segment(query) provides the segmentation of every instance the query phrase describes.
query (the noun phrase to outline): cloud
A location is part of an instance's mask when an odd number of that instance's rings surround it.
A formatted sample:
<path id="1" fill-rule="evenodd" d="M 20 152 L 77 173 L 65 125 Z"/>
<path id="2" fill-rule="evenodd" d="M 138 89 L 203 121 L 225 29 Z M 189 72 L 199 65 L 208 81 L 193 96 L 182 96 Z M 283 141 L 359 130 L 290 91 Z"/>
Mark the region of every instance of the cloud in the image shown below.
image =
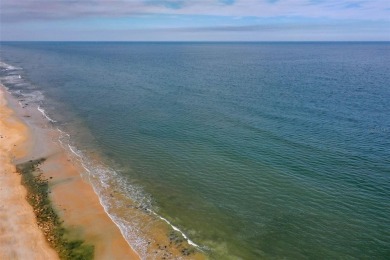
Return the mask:
<path id="1" fill-rule="evenodd" d="M 0 15 L 2 22 L 12 22 L 38 20 L 54 20 L 80 18 L 95 17 L 126 17 L 143 14 L 207 15 L 222 16 L 248 16 L 261 17 L 284 16 L 319 17 L 346 19 L 351 19 L 356 18 L 370 20 L 376 20 L 380 19 L 389 20 L 390 14 L 389 10 L 390 6 L 390 1 L 386 0 L 365 0 L 361 1 L 341 0 L 328 0 L 326 1 L 316 0 L 209 0 L 131 0 L 18 0 L 2 0 L 0 3 Z"/>
<path id="2" fill-rule="evenodd" d="M 68 1 L 62 0 L 38 0 L 34 1 L 30 0 L 20 0 L 16 1 L 12 0 L 2 0 L 0 4 L 1 8 L 0 14 L 3 22 L 12 22 L 42 20 L 55 20 L 90 17 L 106 17 L 104 16 L 114 17 L 120 15 L 133 15 L 141 12 L 147 9 L 153 9 L 145 3 L 136 1 L 129 1 L 89 0 L 84 0 L 80 1 L 72 0 Z"/>
<path id="3" fill-rule="evenodd" d="M 39 32 L 25 29 L 21 30 L 16 33 L 12 31 L 7 32 L 13 40 L 47 40 L 64 41 L 68 40 L 89 41 L 101 41 L 104 34 L 104 40 L 119 41 L 330 41 L 335 40 L 340 41 L 389 40 L 380 30 L 373 28 L 370 24 L 357 27 L 352 24 L 336 25 L 338 24 L 325 24 L 308 25 L 296 23 L 298 24 L 279 24 L 236 26 L 221 26 L 168 28 L 128 29 L 92 29 L 82 28 L 72 29 L 66 28 L 59 30 L 50 31 L 50 34 L 45 28 L 45 33 L 41 34 Z"/>
<path id="4" fill-rule="evenodd" d="M 235 3 L 235 0 L 219 0 L 220 2 L 227 5 L 231 5 Z"/>
<path id="5" fill-rule="evenodd" d="M 261 32 L 275 32 L 273 33 L 290 31 L 301 32 L 305 31 L 309 32 L 337 31 L 341 32 L 372 31 L 378 30 L 379 31 L 385 30 L 389 24 L 385 24 L 378 22 L 369 22 L 347 21 L 324 21 L 315 23 L 299 22 L 286 22 L 282 23 L 276 22 L 270 22 L 262 24 L 237 25 L 215 26 L 193 27 L 169 28 L 160 28 L 167 31 L 172 31 L 191 32 L 195 33 L 202 32 L 254 32 L 252 33 Z M 390 28 L 386 31 L 390 32 Z"/>
<path id="6" fill-rule="evenodd" d="M 361 3 L 359 2 L 349 2 L 351 3 L 347 3 L 343 6 L 348 9 L 349 8 L 359 8 L 361 7 Z"/>
<path id="7" fill-rule="evenodd" d="M 249 40 L 282 40 L 309 39 L 316 40 L 321 39 L 358 40 L 371 39 L 390 40 L 390 1 L 386 0 L 0 0 L 0 20 L 2 28 L 1 33 L 2 39 L 37 40 L 64 40 L 68 39 L 79 40 L 99 40 L 104 35 L 104 39 L 119 40 L 200 40 L 230 40 L 234 39 Z"/>
<path id="8" fill-rule="evenodd" d="M 146 0 L 145 3 L 154 6 L 152 5 L 158 6 L 162 6 L 171 9 L 180 9 L 184 7 L 185 3 L 185 1 L 181 0 Z"/>

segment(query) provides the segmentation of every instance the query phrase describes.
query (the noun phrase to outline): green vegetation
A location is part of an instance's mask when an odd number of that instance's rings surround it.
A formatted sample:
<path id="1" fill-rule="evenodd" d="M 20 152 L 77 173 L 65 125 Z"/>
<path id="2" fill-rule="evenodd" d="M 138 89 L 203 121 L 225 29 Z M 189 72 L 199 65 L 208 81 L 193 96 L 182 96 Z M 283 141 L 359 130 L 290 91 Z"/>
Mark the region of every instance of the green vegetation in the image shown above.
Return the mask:
<path id="1" fill-rule="evenodd" d="M 46 160 L 42 158 L 17 165 L 17 171 L 22 177 L 22 184 L 27 188 L 27 200 L 32 206 L 37 219 L 38 225 L 44 234 L 49 243 L 58 253 L 61 259 L 81 259 L 79 260 L 93 259 L 94 255 L 94 246 L 87 244 L 82 240 L 69 238 L 69 230 L 64 228 L 62 222 L 52 206 L 49 196 L 49 186 L 48 181 L 44 179 L 38 167 L 38 166 Z"/>

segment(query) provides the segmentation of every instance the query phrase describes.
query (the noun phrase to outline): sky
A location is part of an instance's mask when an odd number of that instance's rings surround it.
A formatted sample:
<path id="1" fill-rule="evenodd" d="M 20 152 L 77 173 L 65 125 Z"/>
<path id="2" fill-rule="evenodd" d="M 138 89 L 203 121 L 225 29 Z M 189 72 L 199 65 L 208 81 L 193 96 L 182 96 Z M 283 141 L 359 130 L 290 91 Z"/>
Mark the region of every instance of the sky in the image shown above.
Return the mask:
<path id="1" fill-rule="evenodd" d="M 35 41 L 390 41 L 390 0 L 0 0 L 0 40 Z"/>

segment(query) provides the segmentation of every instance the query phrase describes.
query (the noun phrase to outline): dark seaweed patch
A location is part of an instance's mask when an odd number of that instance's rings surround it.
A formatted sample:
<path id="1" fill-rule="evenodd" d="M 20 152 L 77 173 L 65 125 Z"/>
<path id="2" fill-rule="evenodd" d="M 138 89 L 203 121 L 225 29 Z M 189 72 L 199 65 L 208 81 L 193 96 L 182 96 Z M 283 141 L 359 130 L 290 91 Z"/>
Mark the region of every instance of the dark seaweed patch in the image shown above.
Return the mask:
<path id="1" fill-rule="evenodd" d="M 173 245 L 181 252 L 182 256 L 188 256 L 195 253 L 195 249 L 190 247 L 185 246 L 182 244 L 185 244 L 185 240 L 179 232 L 175 231 L 170 231 L 168 235 L 170 242 L 169 244 L 172 246 Z"/>
<path id="2" fill-rule="evenodd" d="M 27 200 L 33 208 L 36 216 L 38 225 L 44 234 L 49 243 L 58 253 L 61 259 L 75 259 L 80 260 L 89 259 L 93 259 L 94 255 L 94 246 L 87 244 L 81 239 L 69 239 L 69 230 L 64 228 L 62 222 L 52 206 L 50 199 L 48 195 L 49 191 L 49 186 L 48 181 L 44 179 L 38 167 L 38 166 L 46 160 L 42 158 L 17 165 L 17 171 L 22 177 L 22 184 L 27 188 Z"/>

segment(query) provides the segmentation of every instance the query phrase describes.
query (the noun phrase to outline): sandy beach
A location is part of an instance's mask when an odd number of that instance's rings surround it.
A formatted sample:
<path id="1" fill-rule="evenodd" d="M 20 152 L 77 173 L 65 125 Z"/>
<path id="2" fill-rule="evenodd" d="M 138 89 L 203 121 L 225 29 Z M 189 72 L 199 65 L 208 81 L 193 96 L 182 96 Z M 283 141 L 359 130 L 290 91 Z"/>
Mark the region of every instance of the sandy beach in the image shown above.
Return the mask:
<path id="1" fill-rule="evenodd" d="M 0 89 L 0 181 L 1 185 L 0 190 L 0 259 L 58 259 L 56 252 L 47 244 L 46 240 L 41 231 L 38 227 L 33 210 L 26 200 L 26 190 L 21 184 L 21 178 L 16 172 L 15 165 L 12 163 L 14 158 L 21 158 L 26 155 L 26 148 L 24 145 L 29 137 L 29 133 L 27 128 L 15 115 L 11 109 L 7 107 L 7 102 L 4 95 L 4 90 Z"/>
<path id="2" fill-rule="evenodd" d="M 67 152 L 62 143 L 58 141 L 62 132 L 52 128 L 47 117 L 41 113 L 36 105 L 31 105 L 24 100 L 13 97 L 6 90 L 4 86 L 0 85 L 0 103 L 1 107 L 0 130 L 1 167 L 0 208 L 0 259 L 26 259 L 26 257 L 34 259 L 74 259 L 74 252 L 80 259 L 178 259 L 205 259 L 204 254 L 191 248 L 187 242 L 156 216 L 131 204 L 121 209 L 129 215 L 137 216 L 149 227 L 147 233 L 142 235 L 148 237 L 141 256 L 125 238 L 118 227 L 106 212 L 93 188 L 90 178 L 82 164 L 74 154 Z M 107 196 L 116 197 L 121 195 L 112 190 Z M 42 191 L 41 186 L 47 189 Z"/>
<path id="3" fill-rule="evenodd" d="M 15 165 L 39 158 L 45 158 L 44 162 L 39 167 L 45 178 L 49 180 L 50 196 L 52 206 L 62 221 L 68 237 L 84 241 L 93 248 L 94 259 L 139 259 L 138 254 L 134 251 L 123 237 L 118 228 L 105 212 L 91 186 L 79 174 L 80 170 L 78 165 L 72 161 L 58 144 L 51 141 L 54 133 L 47 129 L 30 128 L 28 123 L 22 121 L 24 117 L 34 117 L 34 111 L 24 110 L 6 92 L 2 85 L 0 91 L 0 136 L 0 163 L 1 167 L 0 178 L 1 182 L 0 193 L 0 259 L 58 259 L 58 254 L 53 249 L 38 226 L 34 210 L 26 200 L 27 191 L 21 183 L 21 177 L 16 171 Z M 35 118 L 39 117 L 38 113 Z"/>

